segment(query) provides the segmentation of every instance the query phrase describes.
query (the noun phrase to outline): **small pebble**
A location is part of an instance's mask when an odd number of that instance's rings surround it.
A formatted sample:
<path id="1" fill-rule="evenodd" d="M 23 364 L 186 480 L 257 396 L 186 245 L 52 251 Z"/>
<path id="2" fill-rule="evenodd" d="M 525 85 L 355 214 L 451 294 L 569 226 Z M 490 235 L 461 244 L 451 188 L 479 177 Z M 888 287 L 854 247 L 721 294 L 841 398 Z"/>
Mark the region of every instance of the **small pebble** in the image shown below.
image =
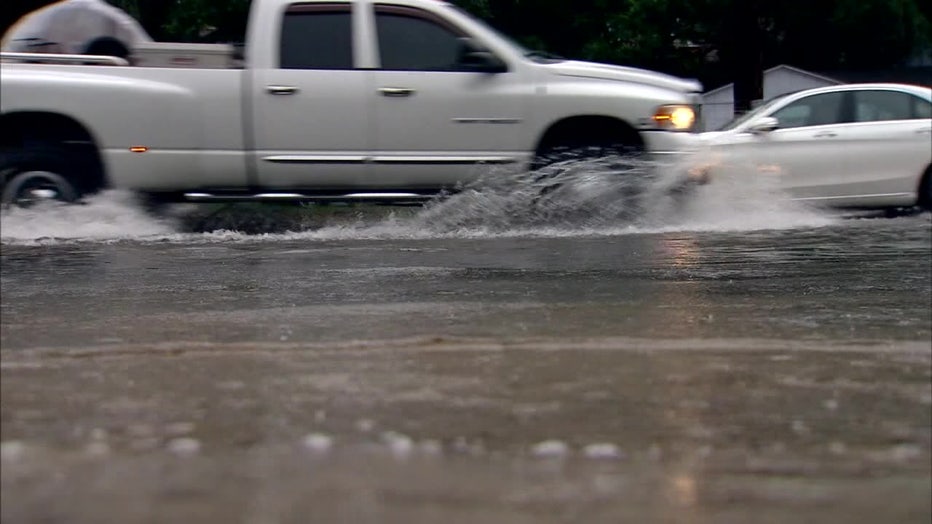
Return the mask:
<path id="1" fill-rule="evenodd" d="M 106 442 L 100 441 L 93 441 L 87 445 L 85 449 L 85 453 L 90 456 L 104 456 L 110 454 L 110 446 Z"/>
<path id="2" fill-rule="evenodd" d="M 20 459 L 24 454 L 26 450 L 26 445 L 20 441 L 5 441 L 0 444 L 0 460 L 5 461 L 14 461 Z"/>
<path id="3" fill-rule="evenodd" d="M 443 451 L 443 446 L 439 441 L 433 440 L 424 440 L 419 443 L 418 446 L 419 451 L 426 455 L 434 456 L 441 455 Z"/>
<path id="4" fill-rule="evenodd" d="M 165 434 L 169 436 L 183 436 L 189 434 L 193 432 L 195 428 L 195 424 L 190 422 L 177 422 L 166 425 L 164 429 Z"/>
<path id="5" fill-rule="evenodd" d="M 549 440 L 538 443 L 531 448 L 531 454 L 536 457 L 547 458 L 557 458 L 566 456 L 569 452 L 569 448 L 566 443 L 556 440 Z"/>
<path id="6" fill-rule="evenodd" d="M 177 438 L 169 441 L 167 445 L 167 449 L 174 454 L 185 456 L 190 456 L 199 453 L 202 444 L 197 440 L 192 438 Z"/>
<path id="7" fill-rule="evenodd" d="M 588 458 L 593 459 L 618 459 L 623 458 L 623 453 L 616 445 L 609 443 L 588 444 L 583 450 L 583 455 Z"/>
<path id="8" fill-rule="evenodd" d="M 648 449 L 647 455 L 650 460 L 655 461 L 660 461 L 663 456 L 663 450 L 659 445 L 655 444 Z"/>
<path id="9" fill-rule="evenodd" d="M 333 438 L 328 435 L 317 433 L 313 433 L 308 435 L 303 439 L 303 443 L 306 448 L 315 452 L 323 453 L 329 451 L 333 445 Z"/>
<path id="10" fill-rule="evenodd" d="M 920 458 L 922 454 L 921 448 L 919 446 L 912 444 L 902 444 L 892 447 L 889 452 L 889 455 L 892 460 L 896 462 L 908 462 Z"/>
<path id="11" fill-rule="evenodd" d="M 792 421 L 791 427 L 794 433 L 798 435 L 808 435 L 811 431 L 807 424 L 805 422 L 798 420 Z"/>
<path id="12" fill-rule="evenodd" d="M 382 440 L 396 457 L 405 457 L 409 455 L 414 448 L 414 444 L 411 438 L 399 433 L 390 431 L 382 434 Z"/>
<path id="13" fill-rule="evenodd" d="M 129 436 L 139 438 L 151 437 L 156 434 L 154 430 L 151 426 L 143 424 L 135 424 L 128 427 L 126 431 Z"/>

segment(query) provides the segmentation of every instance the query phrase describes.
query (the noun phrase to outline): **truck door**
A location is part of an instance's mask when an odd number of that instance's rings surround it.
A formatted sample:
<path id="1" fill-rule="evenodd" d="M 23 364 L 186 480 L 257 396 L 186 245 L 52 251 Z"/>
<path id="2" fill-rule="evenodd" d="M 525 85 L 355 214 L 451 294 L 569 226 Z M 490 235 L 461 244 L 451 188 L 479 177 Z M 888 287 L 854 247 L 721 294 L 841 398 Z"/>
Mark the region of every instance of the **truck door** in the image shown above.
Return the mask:
<path id="1" fill-rule="evenodd" d="M 374 87 L 369 95 L 375 111 L 376 134 L 374 139 L 373 176 L 381 185 L 404 187 L 443 187 L 472 180 L 494 169 L 514 168 L 527 155 L 519 151 L 524 107 L 529 93 L 519 91 L 518 74 L 513 70 L 495 73 L 470 71 L 457 63 L 466 33 L 436 14 L 412 7 L 376 3 L 374 7 L 376 41 L 378 48 L 378 65 L 373 74 Z"/>
<path id="2" fill-rule="evenodd" d="M 272 31 L 272 58 L 269 68 L 254 70 L 253 91 L 253 124 L 258 183 L 262 188 L 284 190 L 334 190 L 352 188 L 365 179 L 368 167 L 366 160 L 370 151 L 370 124 L 366 99 L 371 72 L 355 68 L 353 41 L 353 10 L 349 2 L 293 4 L 285 10 L 278 25 L 280 32 Z"/>

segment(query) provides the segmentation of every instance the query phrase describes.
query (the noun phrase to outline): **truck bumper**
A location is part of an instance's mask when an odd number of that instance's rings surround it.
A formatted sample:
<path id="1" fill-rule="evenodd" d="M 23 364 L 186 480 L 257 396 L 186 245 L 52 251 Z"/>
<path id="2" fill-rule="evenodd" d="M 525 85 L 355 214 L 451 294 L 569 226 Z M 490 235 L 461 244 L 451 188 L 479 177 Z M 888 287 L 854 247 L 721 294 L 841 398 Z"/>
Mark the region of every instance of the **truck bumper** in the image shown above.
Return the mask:
<path id="1" fill-rule="evenodd" d="M 702 143 L 698 133 L 677 132 L 665 131 L 642 131 L 641 135 L 645 143 L 645 147 L 647 151 L 659 157 L 665 155 L 677 155 L 694 153 L 699 150 Z"/>
<path id="2" fill-rule="evenodd" d="M 691 183 L 704 184 L 709 181 L 709 171 L 699 160 L 703 142 L 698 133 L 675 132 L 665 131 L 643 131 L 642 136 L 645 143 L 645 147 L 652 160 L 662 165 L 666 169 L 681 173 Z"/>

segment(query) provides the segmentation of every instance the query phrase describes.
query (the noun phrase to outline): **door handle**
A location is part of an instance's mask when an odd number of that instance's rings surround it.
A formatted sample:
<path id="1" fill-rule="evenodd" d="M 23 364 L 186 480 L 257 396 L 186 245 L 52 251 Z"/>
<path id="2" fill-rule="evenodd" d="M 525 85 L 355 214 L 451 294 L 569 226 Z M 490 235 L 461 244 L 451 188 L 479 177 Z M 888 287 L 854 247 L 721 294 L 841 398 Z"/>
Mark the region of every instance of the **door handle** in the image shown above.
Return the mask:
<path id="1" fill-rule="evenodd" d="M 918 134 L 932 134 L 932 128 L 921 128 L 923 129 L 919 129 L 915 132 Z"/>
<path id="2" fill-rule="evenodd" d="M 830 138 L 838 136 L 836 135 L 838 134 L 833 131 L 823 131 L 814 135 L 814 138 Z"/>
<path id="3" fill-rule="evenodd" d="M 379 93 L 383 96 L 388 97 L 408 97 L 413 95 L 416 91 L 412 88 L 390 87 L 383 87 L 378 89 Z"/>
<path id="4" fill-rule="evenodd" d="M 296 94 L 299 90 L 299 88 L 295 86 L 277 85 L 270 85 L 266 87 L 267 92 L 273 95 L 289 95 Z"/>

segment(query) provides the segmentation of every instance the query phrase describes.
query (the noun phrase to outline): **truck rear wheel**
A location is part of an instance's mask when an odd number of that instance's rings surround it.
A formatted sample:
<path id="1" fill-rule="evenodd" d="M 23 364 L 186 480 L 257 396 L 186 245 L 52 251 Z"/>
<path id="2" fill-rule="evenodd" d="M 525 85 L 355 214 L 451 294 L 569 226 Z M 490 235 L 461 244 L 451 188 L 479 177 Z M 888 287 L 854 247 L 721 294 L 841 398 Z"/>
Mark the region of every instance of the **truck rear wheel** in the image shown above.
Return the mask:
<path id="1" fill-rule="evenodd" d="M 66 152 L 52 146 L 14 152 L 5 152 L 0 155 L 0 181 L 2 181 L 2 196 L 0 202 L 4 206 L 29 207 L 36 204 L 49 201 L 66 202 L 76 202 L 82 195 L 82 191 L 75 182 L 74 166 L 69 165 L 68 156 Z"/>

